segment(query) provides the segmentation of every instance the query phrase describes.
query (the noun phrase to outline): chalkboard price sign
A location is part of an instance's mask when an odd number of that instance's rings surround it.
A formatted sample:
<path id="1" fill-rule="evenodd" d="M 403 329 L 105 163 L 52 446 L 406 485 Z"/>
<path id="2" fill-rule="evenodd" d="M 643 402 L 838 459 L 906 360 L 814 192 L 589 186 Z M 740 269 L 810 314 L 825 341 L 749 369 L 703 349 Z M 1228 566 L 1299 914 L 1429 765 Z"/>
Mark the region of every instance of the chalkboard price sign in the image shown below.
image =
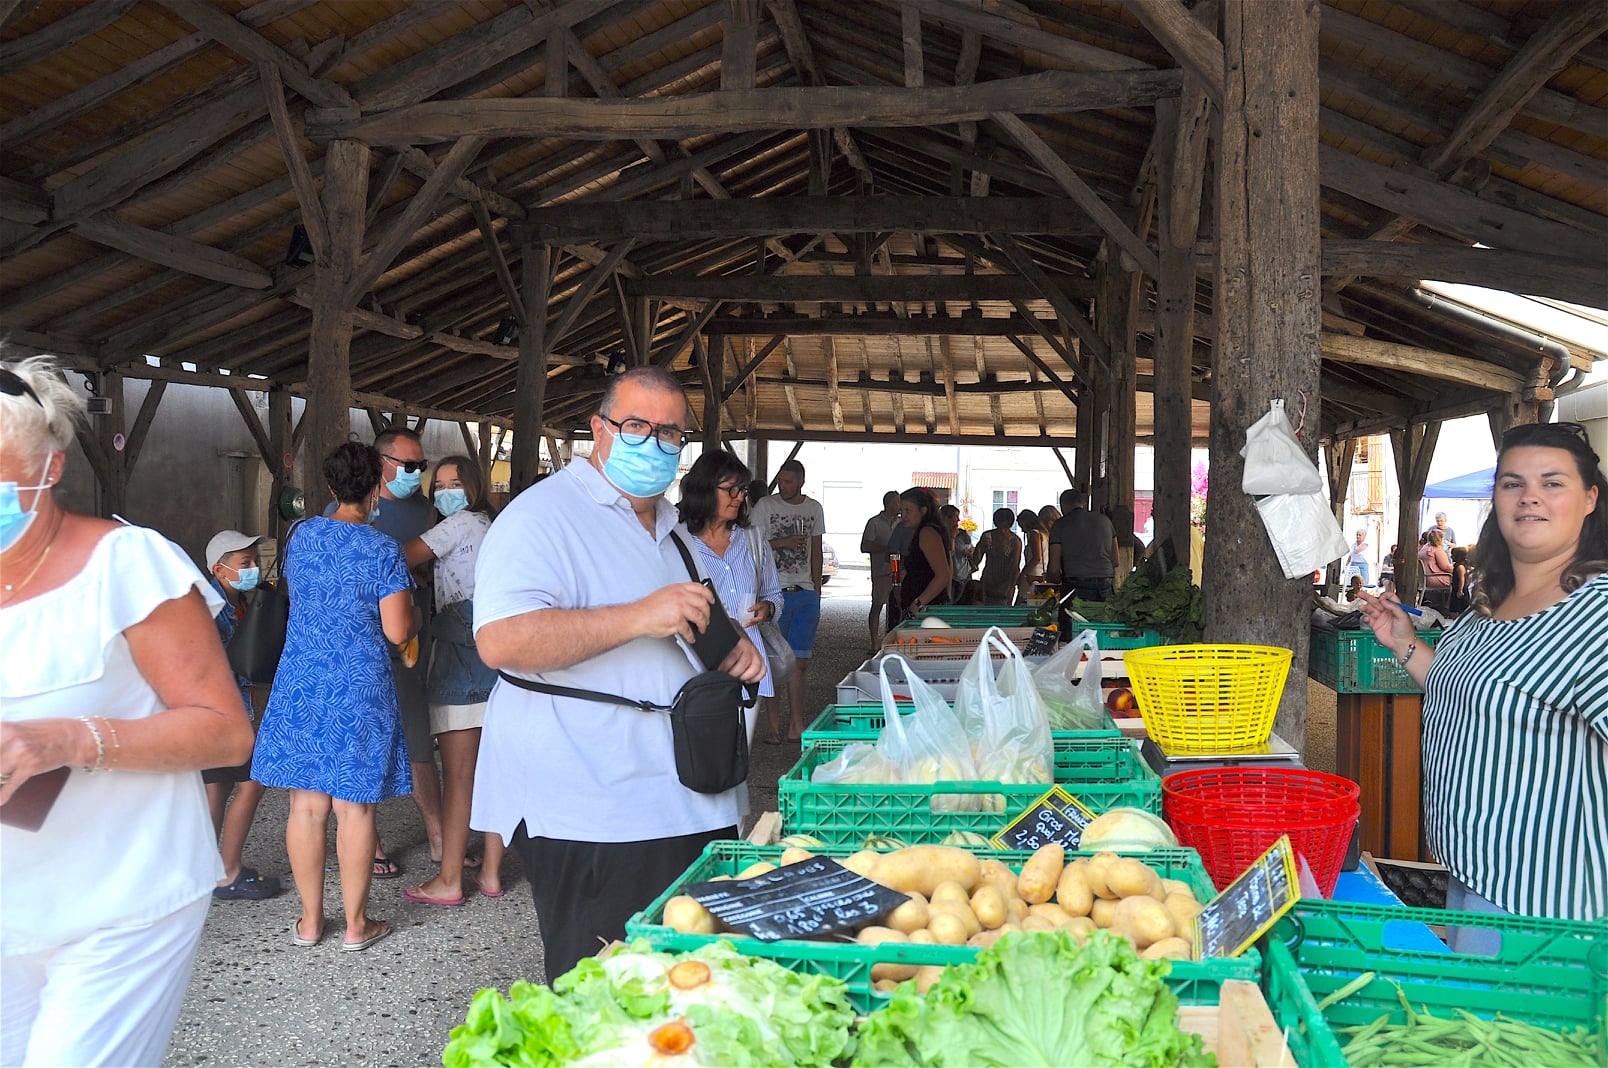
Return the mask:
<path id="1" fill-rule="evenodd" d="M 814 857 L 749 879 L 706 882 L 690 885 L 684 890 L 727 926 L 763 941 L 822 936 L 868 924 L 908 901 L 908 896 L 861 877 L 828 857 Z"/>
<path id="2" fill-rule="evenodd" d="M 1060 787 L 1056 785 L 990 840 L 997 848 L 1033 851 L 1052 843 L 1058 843 L 1070 850 L 1077 848 L 1083 829 L 1095 818 L 1095 814 Z"/>
<path id="3" fill-rule="evenodd" d="M 1037 627 L 1034 631 L 1029 642 L 1023 652 L 1023 656 L 1048 656 L 1055 652 L 1059 639 L 1057 631 L 1046 627 Z"/>
<path id="4" fill-rule="evenodd" d="M 1238 956 L 1248 948 L 1294 905 L 1300 896 L 1294 852 L 1288 836 L 1282 836 L 1276 843 L 1199 913 L 1195 939 L 1196 958 Z"/>

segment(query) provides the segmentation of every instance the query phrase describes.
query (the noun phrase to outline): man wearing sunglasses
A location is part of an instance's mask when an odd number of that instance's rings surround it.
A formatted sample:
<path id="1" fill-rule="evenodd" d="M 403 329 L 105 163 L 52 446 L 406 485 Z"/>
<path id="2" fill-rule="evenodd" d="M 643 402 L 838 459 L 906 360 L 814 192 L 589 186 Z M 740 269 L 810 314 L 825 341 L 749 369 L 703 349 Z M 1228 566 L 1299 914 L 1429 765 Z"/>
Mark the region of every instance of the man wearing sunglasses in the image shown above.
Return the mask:
<path id="1" fill-rule="evenodd" d="M 692 578 L 671 533 L 691 547 L 693 539 L 664 495 L 675 478 L 689 420 L 685 395 L 677 381 L 662 369 L 644 366 L 613 379 L 590 423 L 594 444 L 589 463 L 578 460 L 521 493 L 494 521 L 478 552 L 474 613 L 476 646 L 484 663 L 520 680 L 668 705 L 681 686 L 702 670 L 675 639 L 692 640 L 720 608 L 709 588 Z M 549 981 L 561 975 L 605 941 L 624 937 L 624 922 L 692 863 L 709 841 L 734 837 L 739 815 L 736 789 L 713 794 L 691 791 L 678 778 L 669 717 L 665 713 L 522 688 L 503 679 L 487 700 L 470 826 L 504 835 L 531 881 Z M 766 672 L 765 654 L 743 636 L 717 669 L 756 685 Z"/>

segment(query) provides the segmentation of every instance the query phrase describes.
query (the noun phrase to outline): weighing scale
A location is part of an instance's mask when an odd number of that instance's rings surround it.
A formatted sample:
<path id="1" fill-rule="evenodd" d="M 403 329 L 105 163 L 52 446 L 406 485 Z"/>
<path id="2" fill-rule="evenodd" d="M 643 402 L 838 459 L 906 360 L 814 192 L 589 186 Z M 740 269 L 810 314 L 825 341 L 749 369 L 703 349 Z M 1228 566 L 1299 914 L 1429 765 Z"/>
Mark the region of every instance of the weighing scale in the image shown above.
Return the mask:
<path id="1" fill-rule="evenodd" d="M 1148 738 L 1141 743 L 1140 752 L 1146 763 L 1159 775 L 1164 777 L 1174 772 L 1217 767 L 1268 766 L 1289 769 L 1304 769 L 1299 752 L 1273 733 L 1266 742 L 1258 746 L 1213 752 L 1204 751 L 1172 752 Z"/>

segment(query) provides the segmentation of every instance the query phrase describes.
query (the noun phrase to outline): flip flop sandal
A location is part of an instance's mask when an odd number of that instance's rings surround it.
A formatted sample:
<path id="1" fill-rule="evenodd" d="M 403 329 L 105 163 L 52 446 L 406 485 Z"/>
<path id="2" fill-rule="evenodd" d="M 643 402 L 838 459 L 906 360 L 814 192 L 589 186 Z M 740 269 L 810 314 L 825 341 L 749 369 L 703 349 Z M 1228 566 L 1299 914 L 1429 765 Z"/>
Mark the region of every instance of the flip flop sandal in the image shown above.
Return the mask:
<path id="1" fill-rule="evenodd" d="M 443 907 L 456 907 L 463 906 L 468 898 L 464 894 L 455 899 L 437 898 L 423 893 L 419 887 L 409 887 L 404 890 L 403 895 L 405 900 L 415 903 L 432 906 Z"/>
<path id="2" fill-rule="evenodd" d="M 299 934 L 299 920 L 292 923 L 290 931 L 294 945 L 300 947 L 310 947 L 318 945 L 324 936 L 323 928 L 315 937 L 308 939 Z"/>
<path id="3" fill-rule="evenodd" d="M 388 922 L 381 921 L 379 930 L 369 937 L 358 942 L 342 942 L 339 949 L 344 952 L 359 952 L 367 949 L 393 932 Z"/>
<path id="4" fill-rule="evenodd" d="M 374 857 L 372 864 L 371 877 L 375 879 L 392 879 L 400 876 L 403 872 L 392 857 Z"/>

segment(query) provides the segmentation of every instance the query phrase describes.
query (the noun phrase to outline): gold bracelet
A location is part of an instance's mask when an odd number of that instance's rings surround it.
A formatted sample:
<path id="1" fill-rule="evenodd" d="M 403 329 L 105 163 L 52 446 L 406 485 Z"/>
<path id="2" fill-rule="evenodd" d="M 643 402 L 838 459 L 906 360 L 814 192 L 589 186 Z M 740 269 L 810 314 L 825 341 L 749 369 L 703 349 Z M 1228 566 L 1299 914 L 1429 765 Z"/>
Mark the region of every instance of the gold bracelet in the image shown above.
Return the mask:
<path id="1" fill-rule="evenodd" d="M 95 765 L 81 768 L 87 773 L 94 773 L 105 770 L 105 748 L 101 732 L 94 724 L 90 718 L 85 716 L 79 716 L 79 721 L 85 725 L 92 735 L 97 751 Z"/>
<path id="2" fill-rule="evenodd" d="M 112 743 L 112 759 L 107 766 L 107 770 L 117 767 L 120 757 L 120 740 L 113 722 L 105 716 L 98 716 L 110 734 Z"/>

